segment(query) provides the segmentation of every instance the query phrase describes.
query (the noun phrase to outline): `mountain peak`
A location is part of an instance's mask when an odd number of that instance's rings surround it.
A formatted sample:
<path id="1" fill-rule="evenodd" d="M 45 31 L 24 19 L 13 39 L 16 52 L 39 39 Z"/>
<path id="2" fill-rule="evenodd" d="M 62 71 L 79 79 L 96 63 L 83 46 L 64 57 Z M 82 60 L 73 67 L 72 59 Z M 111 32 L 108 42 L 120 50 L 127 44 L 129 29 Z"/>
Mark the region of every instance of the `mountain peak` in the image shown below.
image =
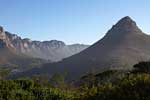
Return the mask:
<path id="1" fill-rule="evenodd" d="M 136 24 L 137 23 L 128 16 L 126 16 L 124 17 L 120 20 L 114 25 L 113 26 L 111 30 L 109 31 L 112 33 L 120 33 L 118 34 L 123 33 L 137 33 L 135 34 L 139 33 L 143 33 L 142 32 L 138 27 Z"/>
<path id="2" fill-rule="evenodd" d="M 123 26 L 123 25 L 127 25 L 130 26 L 128 25 L 132 26 L 136 26 L 136 22 L 132 20 L 129 16 L 126 16 L 119 21 L 118 22 L 116 25 Z"/>
<path id="3" fill-rule="evenodd" d="M 132 21 L 134 21 L 130 18 L 132 17 L 126 16 L 124 17 L 120 20 Z"/>

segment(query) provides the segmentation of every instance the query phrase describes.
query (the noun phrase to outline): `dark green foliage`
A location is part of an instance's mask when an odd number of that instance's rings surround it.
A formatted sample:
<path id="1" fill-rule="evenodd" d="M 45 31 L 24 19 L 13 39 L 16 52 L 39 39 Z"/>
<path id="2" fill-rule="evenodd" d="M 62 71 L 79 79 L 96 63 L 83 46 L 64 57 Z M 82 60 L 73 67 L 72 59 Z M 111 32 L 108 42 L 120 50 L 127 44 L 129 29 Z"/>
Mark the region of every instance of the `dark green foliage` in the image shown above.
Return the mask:
<path id="1" fill-rule="evenodd" d="M 95 75 L 97 82 L 95 82 L 99 85 L 105 84 L 111 82 L 115 82 L 120 79 L 126 76 L 129 72 L 124 70 L 109 70 L 105 71 L 101 73 Z"/>
<path id="2" fill-rule="evenodd" d="M 34 75 L 36 76 L 32 76 L 32 80 L 37 84 L 34 85 L 39 86 L 49 86 L 50 84 L 49 83 L 49 79 L 48 75 Z"/>
<path id="3" fill-rule="evenodd" d="M 150 62 L 139 62 L 139 63 L 134 65 L 133 67 L 135 68 L 134 71 L 135 72 L 149 73 L 150 73 Z"/>
<path id="4" fill-rule="evenodd" d="M 19 80 L 14 80 L 15 83 L 19 85 L 19 87 L 23 89 L 24 90 L 30 90 L 34 87 L 34 83 L 33 80 L 27 79 L 17 79 Z"/>
<path id="5" fill-rule="evenodd" d="M 132 71 L 116 70 L 109 70 L 98 74 L 90 73 L 85 76 L 84 75 L 81 79 L 83 83 L 84 84 L 81 84 L 76 87 L 71 85 L 67 85 L 65 81 L 65 75 L 58 74 L 54 74 L 51 78 L 50 81 L 47 76 L 35 76 L 31 79 L 23 78 L 25 79 L 9 80 L 3 80 L 5 79 L 0 80 L 0 100 L 150 100 L 150 71 L 149 67 L 150 63 L 146 62 L 142 62 L 133 66 L 135 67 L 133 68 L 137 68 Z"/>
<path id="6" fill-rule="evenodd" d="M 127 75 L 128 75 L 129 72 L 124 70 L 109 70 L 105 71 L 101 73 L 96 74 L 92 73 L 88 74 L 87 75 L 82 77 L 80 83 L 80 85 L 85 85 L 89 87 L 95 86 L 99 86 L 107 83 L 117 82 L 120 78 L 121 79 Z"/>
<path id="7" fill-rule="evenodd" d="M 67 86 L 66 81 L 67 72 L 63 72 L 65 73 L 57 73 L 53 74 L 49 81 L 51 85 L 51 86 L 63 89 L 66 88 L 66 84 Z"/>
<path id="8" fill-rule="evenodd" d="M 127 76 L 119 81 L 119 82 L 115 84 L 111 83 L 108 83 L 99 87 L 96 87 L 96 92 L 91 95 L 89 95 L 89 92 L 86 93 L 84 97 L 84 100 L 150 100 L 150 75 L 148 74 L 132 74 L 128 76 Z M 91 90 L 89 89 L 89 91 L 93 91 Z"/>
<path id="9" fill-rule="evenodd" d="M 33 97 L 30 92 L 27 91 L 22 89 L 19 85 L 19 83 L 18 85 L 15 81 L 11 80 L 1 80 L 0 83 L 0 100 L 33 100 L 30 98 L 34 98 Z"/>
<path id="10" fill-rule="evenodd" d="M 150 62 L 141 62 L 135 65 L 134 66 L 134 70 L 132 71 L 111 70 L 106 71 L 102 73 L 97 74 L 95 75 L 96 79 L 96 83 L 95 86 L 91 87 L 90 87 L 87 85 L 86 87 L 82 87 L 84 91 L 82 96 L 79 98 L 82 100 L 150 100 Z M 87 80 L 87 76 L 83 78 L 86 78 Z"/>
<path id="11" fill-rule="evenodd" d="M 87 75 L 82 77 L 80 83 L 80 85 L 84 86 L 85 88 L 85 86 L 88 87 L 94 87 L 92 86 L 96 85 L 96 78 L 94 73 L 91 73 L 87 74 Z"/>
<path id="12" fill-rule="evenodd" d="M 43 86 L 43 85 L 34 80 L 28 79 L 6 80 L 0 80 L 0 100 L 150 100 L 150 74 L 145 73 L 135 74 L 129 73 L 131 74 L 128 74 L 122 78 L 112 82 L 107 82 L 98 86 L 93 84 L 92 86 L 86 86 L 76 87 L 74 90 L 73 88 L 63 89 L 51 87 L 48 85 Z"/>
<path id="13" fill-rule="evenodd" d="M 0 80 L 0 100 L 72 100 L 74 97 L 72 92 L 68 91 L 61 90 L 57 88 L 54 88 L 46 86 L 41 86 L 35 84 L 38 84 L 33 81 L 34 80 L 26 79 L 19 79 L 17 80 Z"/>

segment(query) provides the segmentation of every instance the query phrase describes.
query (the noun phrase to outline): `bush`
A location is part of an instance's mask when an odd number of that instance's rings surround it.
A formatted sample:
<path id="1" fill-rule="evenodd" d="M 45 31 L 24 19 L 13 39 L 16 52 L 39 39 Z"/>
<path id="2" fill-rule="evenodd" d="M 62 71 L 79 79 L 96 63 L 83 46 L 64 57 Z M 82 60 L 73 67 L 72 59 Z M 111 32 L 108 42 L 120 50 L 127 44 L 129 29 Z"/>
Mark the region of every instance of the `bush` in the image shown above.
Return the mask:
<path id="1" fill-rule="evenodd" d="M 139 72 L 146 73 L 150 73 L 150 62 L 139 62 L 139 63 L 134 65 L 133 67 L 135 68 L 134 72 Z"/>
<path id="2" fill-rule="evenodd" d="M 150 88 L 150 75 L 148 74 L 132 74 L 122 79 L 117 83 L 116 84 L 108 83 L 99 87 L 97 87 L 97 92 L 92 94 L 93 95 L 89 95 L 88 93 L 84 95 L 84 100 L 150 100 L 150 94 L 149 96 Z M 91 89 L 90 91 L 92 91 Z"/>
<path id="3" fill-rule="evenodd" d="M 0 100 L 73 100 L 74 98 L 73 92 L 65 90 L 61 90 L 58 88 L 54 88 L 46 86 L 42 86 L 42 85 L 40 86 L 36 85 L 33 80 L 29 79 L 18 79 L 16 80 L 0 80 Z"/>

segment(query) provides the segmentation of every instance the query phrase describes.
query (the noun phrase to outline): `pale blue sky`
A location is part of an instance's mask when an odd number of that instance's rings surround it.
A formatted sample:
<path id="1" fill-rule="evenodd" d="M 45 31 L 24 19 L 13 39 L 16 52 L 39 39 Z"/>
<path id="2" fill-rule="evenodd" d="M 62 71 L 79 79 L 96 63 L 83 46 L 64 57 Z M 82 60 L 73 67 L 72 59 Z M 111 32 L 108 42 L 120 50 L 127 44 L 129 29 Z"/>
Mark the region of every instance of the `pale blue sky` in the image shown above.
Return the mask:
<path id="1" fill-rule="evenodd" d="M 91 44 L 95 42 L 101 38 L 112 26 L 114 24 L 121 18 L 128 15 L 136 21 L 138 25 L 144 32 L 149 33 L 150 33 L 150 0 L 0 0 L 0 25 L 3 26 L 7 30 L 20 36 L 24 38 L 27 37 L 34 40 L 50 40 L 55 39 L 64 41 L 67 44 L 78 43 Z"/>

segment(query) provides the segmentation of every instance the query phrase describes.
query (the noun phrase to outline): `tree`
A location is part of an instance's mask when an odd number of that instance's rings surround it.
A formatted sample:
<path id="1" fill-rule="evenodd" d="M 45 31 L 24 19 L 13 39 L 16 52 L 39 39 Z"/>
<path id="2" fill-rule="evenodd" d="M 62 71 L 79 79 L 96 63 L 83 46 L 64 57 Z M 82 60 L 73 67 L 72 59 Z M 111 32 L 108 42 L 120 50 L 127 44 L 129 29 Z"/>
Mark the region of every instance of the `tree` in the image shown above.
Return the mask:
<path id="1" fill-rule="evenodd" d="M 135 68 L 134 71 L 135 72 L 149 73 L 150 73 L 150 62 L 139 62 L 139 63 L 134 65 L 133 67 Z"/>
<path id="2" fill-rule="evenodd" d="M 64 87 L 65 83 L 65 76 L 59 73 L 55 73 L 51 78 L 50 81 L 51 85 L 58 87 Z"/>
<path id="3" fill-rule="evenodd" d="M 33 76 L 32 79 L 34 82 L 36 86 L 49 86 L 49 79 L 48 75 L 35 75 L 37 76 Z"/>

